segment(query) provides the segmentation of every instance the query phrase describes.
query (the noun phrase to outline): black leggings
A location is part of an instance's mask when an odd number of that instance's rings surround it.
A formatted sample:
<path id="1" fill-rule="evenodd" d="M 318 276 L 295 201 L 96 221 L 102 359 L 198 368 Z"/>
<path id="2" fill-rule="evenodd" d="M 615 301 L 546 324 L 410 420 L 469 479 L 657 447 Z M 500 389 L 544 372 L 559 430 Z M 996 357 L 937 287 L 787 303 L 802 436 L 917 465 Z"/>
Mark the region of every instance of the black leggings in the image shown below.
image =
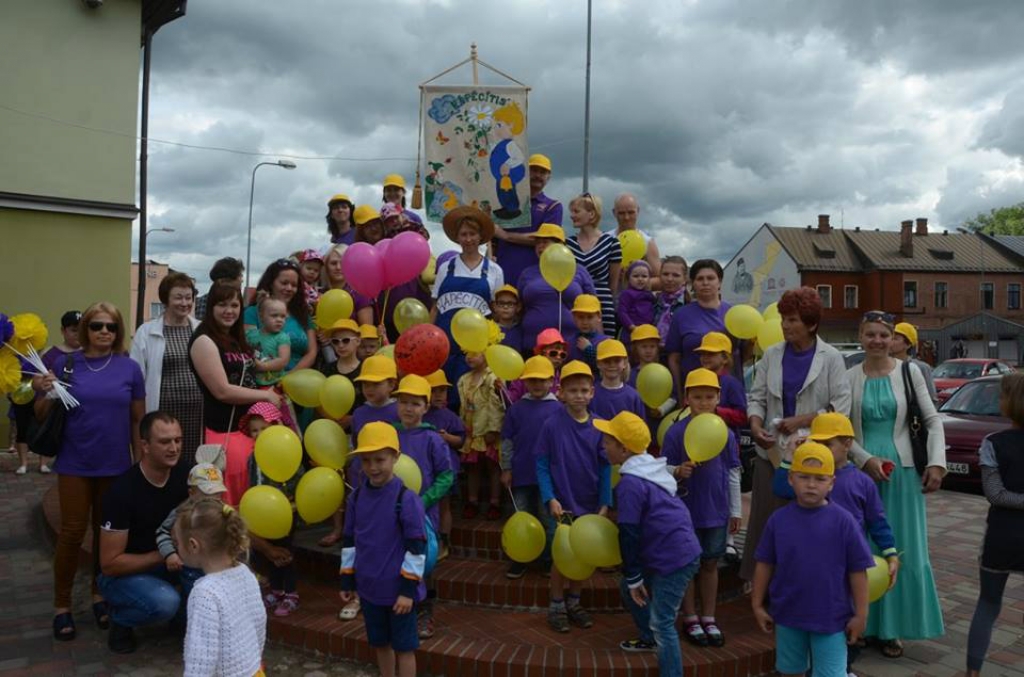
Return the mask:
<path id="1" fill-rule="evenodd" d="M 980 671 L 989 647 L 993 626 L 1000 613 L 1003 594 L 1009 574 L 1005 572 L 995 572 L 980 568 L 980 594 L 968 634 L 967 658 L 966 662 L 968 670 L 976 670 Z"/>

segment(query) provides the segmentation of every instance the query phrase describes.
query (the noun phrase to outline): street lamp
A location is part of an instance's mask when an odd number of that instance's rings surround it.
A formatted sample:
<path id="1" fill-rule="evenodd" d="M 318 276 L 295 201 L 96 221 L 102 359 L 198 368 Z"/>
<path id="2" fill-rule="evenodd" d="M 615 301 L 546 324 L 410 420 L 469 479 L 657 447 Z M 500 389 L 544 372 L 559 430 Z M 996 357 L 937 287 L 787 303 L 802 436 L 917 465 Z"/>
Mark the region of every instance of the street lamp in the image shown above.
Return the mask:
<path id="1" fill-rule="evenodd" d="M 147 237 L 149 233 L 158 232 L 163 232 L 170 233 L 175 232 L 175 228 L 153 228 L 146 231 Z"/>
<path id="2" fill-rule="evenodd" d="M 259 167 L 267 165 L 276 166 L 291 170 L 296 168 L 296 164 L 289 160 L 280 160 L 275 162 L 260 162 L 253 168 L 252 173 L 248 219 L 247 242 L 247 248 L 245 268 L 245 287 L 243 291 L 248 289 L 249 284 L 251 248 L 252 228 L 252 217 L 256 172 Z"/>
<path id="3" fill-rule="evenodd" d="M 962 234 L 971 235 L 975 235 L 979 244 L 979 249 L 981 265 L 981 294 L 982 298 L 981 317 L 981 321 L 983 340 L 983 346 L 982 357 L 987 357 L 989 352 L 987 329 L 987 323 L 985 301 L 985 272 L 986 267 L 985 260 L 985 247 L 983 239 L 980 233 L 969 230 L 963 227 L 957 227 L 956 230 Z M 995 289 L 993 284 L 993 305 L 994 307 Z"/>
<path id="4" fill-rule="evenodd" d="M 136 308 L 136 320 L 135 325 L 136 329 L 143 323 L 145 306 L 146 272 L 146 260 L 140 260 L 139 265 L 139 269 Z M 159 227 L 145 230 L 143 236 L 143 241 L 150 233 L 157 232 L 161 232 L 170 233 L 175 232 L 174 228 Z"/>

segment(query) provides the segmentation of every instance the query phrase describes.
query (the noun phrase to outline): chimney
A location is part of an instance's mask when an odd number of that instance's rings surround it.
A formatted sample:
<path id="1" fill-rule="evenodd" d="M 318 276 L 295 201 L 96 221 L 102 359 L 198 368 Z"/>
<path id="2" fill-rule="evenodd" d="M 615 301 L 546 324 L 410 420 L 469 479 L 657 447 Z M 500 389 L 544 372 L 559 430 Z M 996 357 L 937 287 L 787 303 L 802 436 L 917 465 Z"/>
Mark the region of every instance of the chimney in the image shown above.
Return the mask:
<path id="1" fill-rule="evenodd" d="M 906 220 L 901 223 L 900 244 L 900 251 L 901 255 L 907 258 L 913 258 L 913 242 L 912 237 L 914 222 L 911 220 Z"/>
<path id="2" fill-rule="evenodd" d="M 818 223 L 817 232 L 821 234 L 827 234 L 831 232 L 830 219 L 828 214 L 819 214 L 818 217 Z"/>
<path id="3" fill-rule="evenodd" d="M 928 236 L 928 218 L 916 218 L 916 235 L 921 236 Z"/>

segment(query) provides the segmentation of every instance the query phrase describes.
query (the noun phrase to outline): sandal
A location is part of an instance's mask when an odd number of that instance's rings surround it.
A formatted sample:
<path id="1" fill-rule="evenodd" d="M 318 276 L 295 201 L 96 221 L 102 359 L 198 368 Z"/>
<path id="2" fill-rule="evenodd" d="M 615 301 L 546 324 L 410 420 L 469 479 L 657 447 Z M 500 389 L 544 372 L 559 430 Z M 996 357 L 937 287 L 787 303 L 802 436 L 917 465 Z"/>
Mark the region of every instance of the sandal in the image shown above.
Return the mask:
<path id="1" fill-rule="evenodd" d="M 702 626 L 707 637 L 709 645 L 715 647 L 723 647 L 725 644 L 724 636 L 715 622 L 709 622 L 707 623 L 703 623 Z"/>
<path id="2" fill-rule="evenodd" d="M 361 608 L 360 602 L 358 599 L 350 602 L 339 612 L 338 619 L 342 621 L 347 621 L 355 619 Z"/>
<path id="3" fill-rule="evenodd" d="M 700 647 L 707 647 L 709 644 L 709 639 L 699 621 L 695 621 L 684 624 L 684 635 L 689 642 Z"/>
<path id="4" fill-rule="evenodd" d="M 92 604 L 92 611 L 98 628 L 102 630 L 108 629 L 110 623 L 108 603 L 104 600 L 101 600 Z"/>
<path id="5" fill-rule="evenodd" d="M 322 537 L 318 542 L 319 547 L 330 547 L 338 543 L 341 539 L 341 534 L 337 534 L 332 532 Z"/>
<path id="6" fill-rule="evenodd" d="M 899 658 L 903 656 L 903 643 L 898 639 L 884 640 L 880 646 L 880 650 L 883 656 L 893 659 Z"/>
<path id="7" fill-rule="evenodd" d="M 53 618 L 53 635 L 55 640 L 62 641 L 69 641 L 74 639 L 76 635 L 76 630 L 73 618 L 70 612 L 58 614 Z"/>

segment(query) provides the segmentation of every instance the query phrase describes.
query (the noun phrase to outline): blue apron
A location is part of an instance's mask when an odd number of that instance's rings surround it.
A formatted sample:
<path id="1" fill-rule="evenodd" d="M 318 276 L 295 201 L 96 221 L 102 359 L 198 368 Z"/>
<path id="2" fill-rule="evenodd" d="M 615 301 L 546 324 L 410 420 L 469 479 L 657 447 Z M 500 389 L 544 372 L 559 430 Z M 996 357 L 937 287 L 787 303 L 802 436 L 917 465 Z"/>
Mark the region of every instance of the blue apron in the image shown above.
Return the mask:
<path id="1" fill-rule="evenodd" d="M 459 412 L 458 379 L 469 370 L 465 357 L 453 336 L 451 330 L 452 319 L 459 310 L 469 307 L 477 309 L 486 316 L 490 316 L 490 307 L 491 291 L 488 279 L 489 260 L 485 255 L 479 276 L 464 277 L 455 275 L 455 257 L 448 262 L 447 274 L 438 290 L 437 305 L 438 313 L 435 324 L 443 330 L 449 338 L 450 346 L 449 356 L 444 368 L 446 376 L 453 387 L 449 391 L 449 403 L 454 412 Z"/>

